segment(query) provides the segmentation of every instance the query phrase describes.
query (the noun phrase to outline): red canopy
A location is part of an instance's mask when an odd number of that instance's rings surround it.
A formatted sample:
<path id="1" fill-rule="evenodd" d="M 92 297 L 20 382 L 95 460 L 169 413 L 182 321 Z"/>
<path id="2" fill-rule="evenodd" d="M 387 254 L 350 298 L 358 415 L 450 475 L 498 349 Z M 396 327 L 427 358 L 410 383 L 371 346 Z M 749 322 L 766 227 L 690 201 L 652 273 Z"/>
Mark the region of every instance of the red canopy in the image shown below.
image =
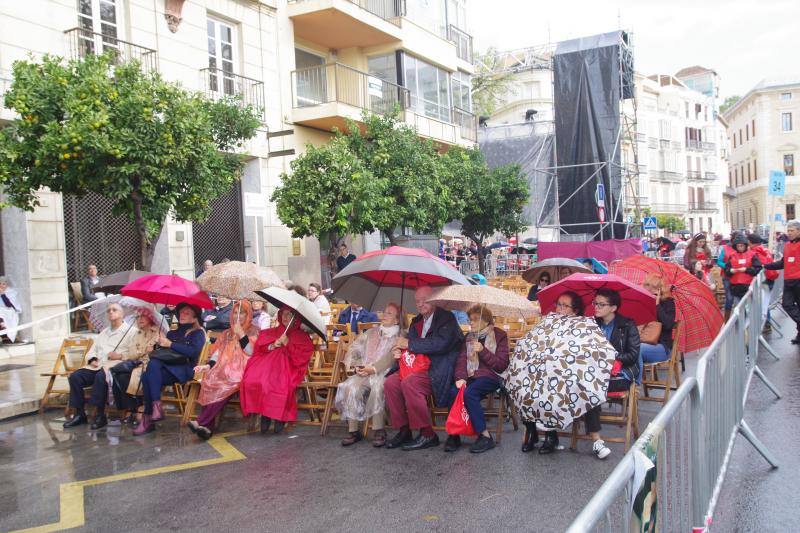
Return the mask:
<path id="1" fill-rule="evenodd" d="M 196 283 L 176 275 L 165 275 L 151 274 L 139 278 L 127 284 L 121 290 L 122 295 L 138 298 L 147 302 L 169 305 L 176 305 L 183 302 L 196 305 L 202 308 L 210 309 L 214 307 L 213 303 L 205 292 L 201 290 Z"/>

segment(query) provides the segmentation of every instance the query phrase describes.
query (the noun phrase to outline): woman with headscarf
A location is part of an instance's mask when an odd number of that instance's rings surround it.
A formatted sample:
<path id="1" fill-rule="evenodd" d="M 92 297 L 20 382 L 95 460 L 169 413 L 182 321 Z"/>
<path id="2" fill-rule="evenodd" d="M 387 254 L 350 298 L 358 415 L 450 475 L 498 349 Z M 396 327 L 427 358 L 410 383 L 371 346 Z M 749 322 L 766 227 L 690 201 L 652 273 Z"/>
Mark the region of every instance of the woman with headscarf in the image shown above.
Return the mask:
<path id="1" fill-rule="evenodd" d="M 133 435 L 142 435 L 156 430 L 154 422 L 162 420 L 164 416 L 161 400 L 162 387 L 179 383 L 185 383 L 194 377 L 194 371 L 206 342 L 206 334 L 200 323 L 201 311 L 199 307 L 184 302 L 177 305 L 176 310 L 179 321 L 178 327 L 165 335 L 161 332 L 158 338 L 158 348 L 151 353 L 149 362 L 141 377 L 144 395 L 144 411 L 141 423 L 134 431 Z"/>
<path id="2" fill-rule="evenodd" d="M 386 432 L 384 428 L 384 414 L 385 400 L 383 390 L 384 379 L 394 362 L 392 349 L 401 331 L 402 311 L 397 303 L 388 303 L 383 313 L 380 326 L 371 328 L 360 334 L 349 348 L 344 361 L 347 368 L 355 370 L 356 373 L 337 386 L 335 405 L 343 420 L 347 420 L 349 434 L 340 442 L 344 446 L 349 446 L 361 440 L 361 433 L 359 429 L 359 422 L 372 418 L 372 425 L 374 432 L 372 444 L 376 447 L 382 447 L 386 441 Z"/>
<path id="3" fill-rule="evenodd" d="M 253 323 L 252 307 L 249 301 L 243 300 L 235 302 L 230 315 L 230 328 L 225 331 L 216 340 L 208 363 L 194 367 L 195 374 L 205 372 L 202 379 L 198 402 L 203 407 L 196 421 L 190 421 L 188 425 L 189 429 L 203 439 L 211 438 L 214 429 L 216 418 L 234 394 L 238 392 L 246 364 L 260 331 Z"/>
<path id="4" fill-rule="evenodd" d="M 278 311 L 279 321 L 277 326 L 261 332 L 255 344 L 253 354 L 248 361 L 241 381 L 240 392 L 241 409 L 244 415 L 255 414 L 261 415 L 261 432 L 265 433 L 269 430 L 272 420 L 275 420 L 274 432 L 277 434 L 282 432 L 286 422 L 296 420 L 297 412 L 295 389 L 303 380 L 314 349 L 310 335 L 301 328 L 301 322 L 294 309 L 284 306 Z"/>
<path id="5" fill-rule="evenodd" d="M 134 420 L 137 403 L 137 396 L 128 394 L 127 392 L 131 379 L 133 370 L 147 361 L 148 356 L 158 342 L 160 328 L 153 320 L 153 316 L 141 310 L 136 316 L 136 326 L 137 330 L 134 336 L 129 350 L 124 355 L 123 361 L 111 368 L 111 373 L 113 380 L 112 390 L 117 408 L 124 412 L 129 411 L 129 415 L 124 421 L 131 424 Z"/>

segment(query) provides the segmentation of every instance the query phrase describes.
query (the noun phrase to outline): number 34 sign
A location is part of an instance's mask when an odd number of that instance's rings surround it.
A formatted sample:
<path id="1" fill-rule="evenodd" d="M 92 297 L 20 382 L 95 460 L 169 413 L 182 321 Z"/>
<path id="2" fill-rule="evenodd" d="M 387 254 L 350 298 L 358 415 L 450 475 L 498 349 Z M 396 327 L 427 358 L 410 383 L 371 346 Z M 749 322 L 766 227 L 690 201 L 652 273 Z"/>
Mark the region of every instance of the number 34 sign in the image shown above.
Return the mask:
<path id="1" fill-rule="evenodd" d="M 774 171 L 770 171 L 770 178 L 769 182 L 768 195 L 773 196 L 785 196 L 786 178 L 785 171 L 776 171 L 772 170 Z"/>

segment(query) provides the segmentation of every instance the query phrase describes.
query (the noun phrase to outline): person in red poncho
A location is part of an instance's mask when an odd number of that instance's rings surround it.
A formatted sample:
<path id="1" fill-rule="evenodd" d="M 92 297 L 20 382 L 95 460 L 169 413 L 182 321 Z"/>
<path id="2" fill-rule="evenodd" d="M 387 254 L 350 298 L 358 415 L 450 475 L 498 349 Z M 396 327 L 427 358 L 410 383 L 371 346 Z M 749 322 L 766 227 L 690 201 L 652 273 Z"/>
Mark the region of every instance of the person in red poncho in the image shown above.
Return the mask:
<path id="1" fill-rule="evenodd" d="M 262 331 L 257 339 L 253 353 L 246 365 L 240 387 L 240 399 L 243 415 L 261 414 L 261 432 L 265 433 L 269 430 L 272 420 L 275 420 L 274 433 L 281 433 L 286 422 L 296 420 L 297 413 L 295 389 L 304 379 L 309 362 L 313 353 L 313 343 L 308 333 L 301 329 L 301 321 L 292 308 L 282 307 L 279 312 L 279 325 Z"/>

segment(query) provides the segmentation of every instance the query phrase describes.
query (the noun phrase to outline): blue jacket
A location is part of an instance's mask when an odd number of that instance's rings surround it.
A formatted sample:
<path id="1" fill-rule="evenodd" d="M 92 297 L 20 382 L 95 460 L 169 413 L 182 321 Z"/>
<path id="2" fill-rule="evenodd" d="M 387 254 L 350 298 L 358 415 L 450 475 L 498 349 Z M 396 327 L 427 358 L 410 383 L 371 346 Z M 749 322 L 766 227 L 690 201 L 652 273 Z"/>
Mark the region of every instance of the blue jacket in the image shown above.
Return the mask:
<path id="1" fill-rule="evenodd" d="M 167 338 L 173 343 L 171 349 L 185 356 L 189 359 L 189 363 L 185 365 L 163 365 L 163 367 L 182 383 L 188 381 L 194 377 L 194 368 L 197 364 L 206 341 L 206 334 L 202 329 L 193 331 L 188 335 L 185 334 L 190 326 L 181 324 L 176 330 L 171 331 L 167 334 Z"/>
<path id="2" fill-rule="evenodd" d="M 437 407 L 447 407 L 453 402 L 452 391 L 454 380 L 455 364 L 464 343 L 464 336 L 453 314 L 446 310 L 437 308 L 434 313 L 431 326 L 426 337 L 422 339 L 417 331 L 417 324 L 423 321 L 422 315 L 418 315 L 412 320 L 408 334 L 409 351 L 416 354 L 426 354 L 430 359 L 430 366 L 428 371 L 435 403 Z"/>
<path id="3" fill-rule="evenodd" d="M 379 322 L 380 320 L 376 313 L 374 313 L 362 308 L 359 313 L 356 322 L 360 323 Z M 338 321 L 339 324 L 347 324 L 351 323 L 352 307 L 348 307 L 339 314 Z"/>

